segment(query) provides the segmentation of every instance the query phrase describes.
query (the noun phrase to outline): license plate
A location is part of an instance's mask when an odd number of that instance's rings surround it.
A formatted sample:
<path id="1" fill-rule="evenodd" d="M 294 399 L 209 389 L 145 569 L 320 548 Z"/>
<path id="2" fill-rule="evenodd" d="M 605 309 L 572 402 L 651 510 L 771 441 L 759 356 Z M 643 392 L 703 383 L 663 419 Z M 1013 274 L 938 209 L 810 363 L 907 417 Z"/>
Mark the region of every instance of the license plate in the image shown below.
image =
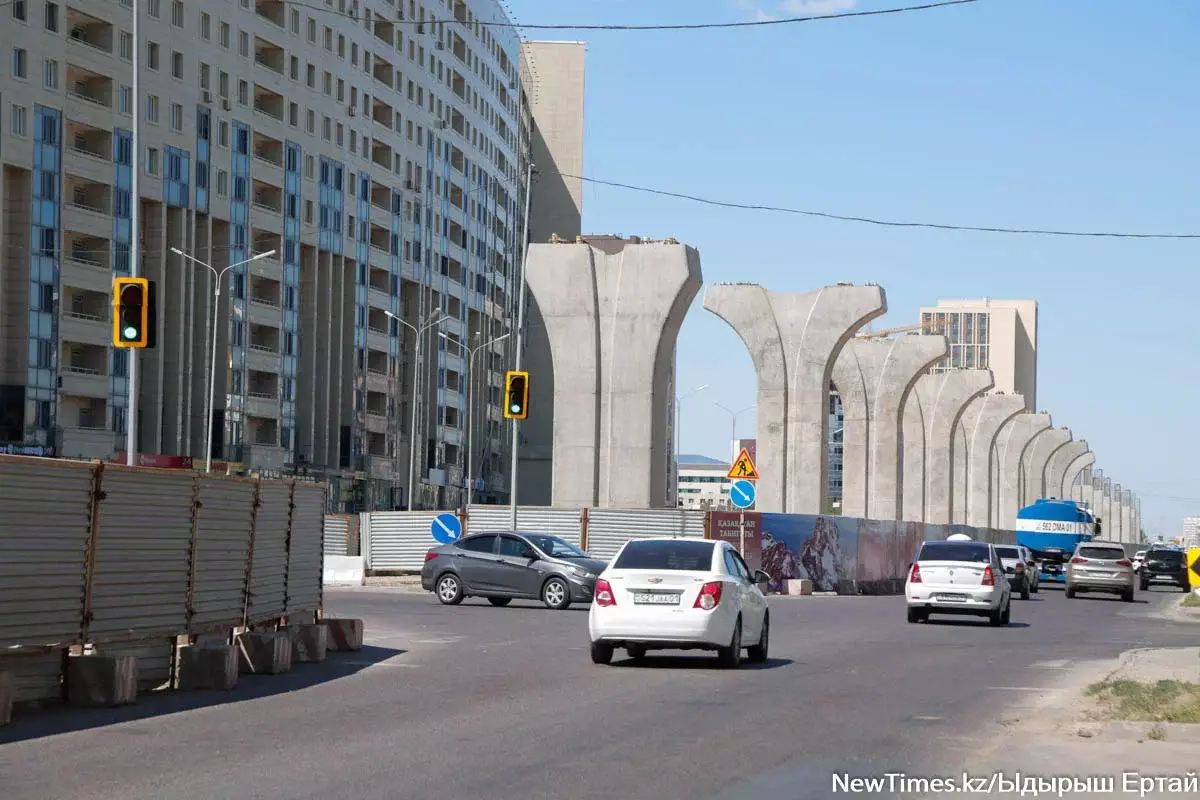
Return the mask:
<path id="1" fill-rule="evenodd" d="M 666 605 L 678 605 L 679 601 L 680 595 L 676 593 L 635 593 L 634 598 L 635 604 Z"/>
<path id="2" fill-rule="evenodd" d="M 958 602 L 964 602 L 968 599 L 966 595 L 962 594 L 949 593 L 947 594 L 940 594 L 937 598 L 943 601 Z"/>

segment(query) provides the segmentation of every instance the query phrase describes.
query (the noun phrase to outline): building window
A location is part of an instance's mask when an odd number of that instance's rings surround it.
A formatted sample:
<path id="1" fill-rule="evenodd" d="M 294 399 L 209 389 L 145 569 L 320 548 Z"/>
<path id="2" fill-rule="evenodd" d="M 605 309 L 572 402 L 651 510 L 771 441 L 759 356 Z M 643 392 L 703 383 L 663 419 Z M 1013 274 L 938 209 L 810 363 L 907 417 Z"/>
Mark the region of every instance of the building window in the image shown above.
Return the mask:
<path id="1" fill-rule="evenodd" d="M 11 109 L 11 116 L 10 128 L 13 135 L 22 137 L 26 136 L 27 124 L 26 125 L 27 111 L 25 107 L 14 104 Z"/>
<path id="2" fill-rule="evenodd" d="M 243 80 L 239 80 L 238 87 L 238 103 L 244 106 L 248 104 L 249 94 L 248 83 Z"/>
<path id="3" fill-rule="evenodd" d="M 249 57 L 249 36 L 247 32 L 241 31 L 239 34 L 239 52 L 242 57 Z"/>
<path id="4" fill-rule="evenodd" d="M 159 175 L 159 151 L 155 148 L 147 148 L 145 163 L 145 170 L 148 175 L 155 176 Z"/>
<path id="5" fill-rule="evenodd" d="M 26 50 L 19 48 L 15 48 L 12 54 L 12 76 L 19 78 L 27 78 L 27 54 Z"/>
<path id="6" fill-rule="evenodd" d="M 183 109 L 182 105 L 173 103 L 171 106 L 171 119 L 170 121 L 172 130 L 177 131 L 183 131 Z"/>
<path id="7" fill-rule="evenodd" d="M 151 70 L 159 70 L 159 45 L 153 42 L 148 42 L 146 52 L 147 60 L 147 68 Z"/>
<path id="8" fill-rule="evenodd" d="M 179 0 L 175 0 L 172 5 L 172 25 L 177 28 L 184 28 L 184 4 Z"/>
<path id="9" fill-rule="evenodd" d="M 132 91 L 131 87 L 125 86 L 120 86 L 118 96 L 118 109 L 120 113 L 127 114 L 132 114 Z"/>
<path id="10" fill-rule="evenodd" d="M 219 29 L 219 46 L 225 49 L 230 48 L 230 43 L 231 31 L 230 26 L 227 22 L 222 22 Z"/>
<path id="11" fill-rule="evenodd" d="M 54 90 L 58 90 L 58 81 L 59 69 L 57 60 L 47 59 L 44 62 L 44 84 L 46 89 Z"/>
<path id="12" fill-rule="evenodd" d="M 207 41 L 211 39 L 211 16 L 206 12 L 200 12 L 200 35 L 202 39 Z"/>
<path id="13" fill-rule="evenodd" d="M 20 21 L 27 21 L 27 10 L 25 0 L 13 0 L 11 7 L 11 15 L 13 19 Z"/>
<path id="14" fill-rule="evenodd" d="M 159 119 L 159 98 L 154 95 L 147 96 L 146 115 L 147 122 L 158 123 Z"/>
<path id="15" fill-rule="evenodd" d="M 147 7 L 147 12 L 149 16 L 156 19 L 160 17 L 160 0 L 148 0 Z"/>
<path id="16" fill-rule="evenodd" d="M 48 1 L 45 6 L 45 30 L 56 33 L 59 29 L 59 8 L 57 4 Z"/>
<path id="17" fill-rule="evenodd" d="M 184 58 L 182 53 L 178 52 L 172 52 L 172 76 L 177 79 L 183 79 L 184 75 Z"/>
<path id="18" fill-rule="evenodd" d="M 218 170 L 217 175 L 217 182 L 216 191 L 219 196 L 226 196 L 228 192 L 228 173 L 224 170 Z"/>
<path id="19" fill-rule="evenodd" d="M 133 47 L 132 35 L 126 31 L 121 31 L 119 35 L 119 57 L 128 61 L 132 59 Z"/>

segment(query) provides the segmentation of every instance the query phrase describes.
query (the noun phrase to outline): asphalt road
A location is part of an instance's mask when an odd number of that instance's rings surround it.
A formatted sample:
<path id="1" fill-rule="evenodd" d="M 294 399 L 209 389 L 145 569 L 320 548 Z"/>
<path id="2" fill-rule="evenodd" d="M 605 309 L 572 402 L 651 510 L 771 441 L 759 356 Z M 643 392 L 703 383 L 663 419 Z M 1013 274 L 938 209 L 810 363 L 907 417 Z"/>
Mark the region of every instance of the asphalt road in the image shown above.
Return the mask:
<path id="1" fill-rule="evenodd" d="M 135 707 L 99 711 L 55 710 L 0 728 L 0 794 L 6 800 L 83 797 L 99 800 L 210 800 L 214 798 L 489 800 L 641 800 L 715 800 L 828 798 L 833 772 L 872 776 L 895 769 L 918 775 L 953 768 L 987 734 L 996 710 L 1050 682 L 1074 661 L 1114 656 L 1130 647 L 1194 645 L 1196 630 L 1153 613 L 1181 595 L 1162 588 L 1139 594 L 1136 605 L 1100 597 L 1069 600 L 1049 588 L 1027 602 L 1014 601 L 1011 626 L 999 630 L 973 620 L 906 624 L 900 597 L 773 598 L 772 659 L 768 665 L 721 672 L 701 654 L 592 666 L 587 655 L 586 607 L 555 613 L 528 603 L 501 609 L 474 600 L 448 609 L 428 595 L 378 590 L 329 591 L 328 614 L 365 618 L 368 646 L 360 653 L 334 654 L 322 665 L 298 665 L 289 675 L 244 678 L 235 692 L 143 697 Z"/>

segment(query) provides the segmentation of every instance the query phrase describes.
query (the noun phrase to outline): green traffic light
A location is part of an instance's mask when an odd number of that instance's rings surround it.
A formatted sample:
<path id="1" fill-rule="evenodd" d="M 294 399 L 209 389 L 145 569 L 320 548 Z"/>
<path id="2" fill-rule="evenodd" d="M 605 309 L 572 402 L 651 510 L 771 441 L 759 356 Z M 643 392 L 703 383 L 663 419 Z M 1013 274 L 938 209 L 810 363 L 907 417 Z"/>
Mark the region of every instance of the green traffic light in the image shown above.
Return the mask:
<path id="1" fill-rule="evenodd" d="M 134 340 L 138 338 L 138 330 L 134 327 L 130 326 L 125 328 L 123 332 L 124 336 L 127 340 Z"/>

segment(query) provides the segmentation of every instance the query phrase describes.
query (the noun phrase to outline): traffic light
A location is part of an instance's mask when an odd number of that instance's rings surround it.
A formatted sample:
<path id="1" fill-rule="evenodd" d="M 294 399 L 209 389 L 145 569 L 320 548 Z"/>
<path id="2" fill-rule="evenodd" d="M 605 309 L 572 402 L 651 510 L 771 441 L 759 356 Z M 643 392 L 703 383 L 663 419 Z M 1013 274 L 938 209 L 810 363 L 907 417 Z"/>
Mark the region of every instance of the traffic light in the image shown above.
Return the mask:
<path id="1" fill-rule="evenodd" d="M 113 291 L 113 347 L 129 349 L 134 348 L 141 349 L 153 346 L 153 299 L 150 282 L 146 278 L 134 277 L 114 278 Z"/>
<path id="2" fill-rule="evenodd" d="M 507 371 L 506 376 L 506 404 L 504 410 L 504 418 L 522 420 L 527 418 L 528 414 L 529 384 L 529 377 L 528 372 L 520 371 Z"/>

